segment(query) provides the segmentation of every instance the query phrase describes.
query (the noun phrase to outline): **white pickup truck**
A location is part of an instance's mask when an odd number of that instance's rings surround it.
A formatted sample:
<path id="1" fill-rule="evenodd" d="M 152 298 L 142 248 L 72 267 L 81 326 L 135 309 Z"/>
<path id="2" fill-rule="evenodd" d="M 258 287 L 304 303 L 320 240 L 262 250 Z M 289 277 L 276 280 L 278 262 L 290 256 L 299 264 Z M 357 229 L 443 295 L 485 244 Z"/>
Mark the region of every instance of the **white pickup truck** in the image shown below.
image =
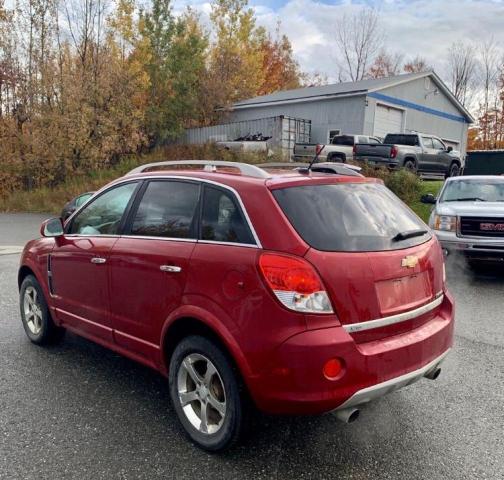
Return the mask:
<path id="1" fill-rule="evenodd" d="M 331 143 L 326 145 L 307 143 L 296 143 L 294 149 L 292 157 L 293 161 L 308 161 L 314 157 L 318 147 L 319 151 L 322 148 L 319 158 L 321 162 L 327 161 L 332 162 L 345 162 L 353 159 L 353 153 L 354 145 L 359 143 L 372 144 L 382 144 L 378 137 L 363 135 L 355 135 L 337 135 L 332 138 Z"/>

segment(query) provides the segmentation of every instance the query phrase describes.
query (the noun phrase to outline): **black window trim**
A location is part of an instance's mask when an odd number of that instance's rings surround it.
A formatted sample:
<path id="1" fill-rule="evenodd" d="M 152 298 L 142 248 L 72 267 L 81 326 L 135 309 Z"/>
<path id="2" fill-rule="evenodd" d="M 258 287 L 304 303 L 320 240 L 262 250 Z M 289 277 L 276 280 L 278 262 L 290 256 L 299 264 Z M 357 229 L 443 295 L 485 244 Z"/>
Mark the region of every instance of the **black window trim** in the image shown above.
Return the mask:
<path id="1" fill-rule="evenodd" d="M 198 224 L 198 242 L 208 244 L 221 244 L 257 248 L 262 248 L 258 244 L 258 240 L 253 229 L 247 214 L 246 214 L 241 201 L 236 191 L 230 189 L 223 185 L 206 182 L 208 184 L 203 186 L 200 197 L 199 217 Z M 248 228 L 253 240 L 256 243 L 247 243 L 233 242 L 209 240 L 202 239 L 202 227 L 203 201 L 207 188 L 212 188 L 226 192 L 231 194 Z"/>
<path id="2" fill-rule="evenodd" d="M 132 204 L 136 198 L 139 190 L 143 183 L 140 179 L 134 179 L 123 182 L 113 184 L 108 188 L 98 193 L 82 205 L 69 217 L 64 226 L 64 236 L 72 238 L 77 237 L 88 237 L 117 238 L 121 236 L 125 222 L 130 210 Z M 68 233 L 72 225 L 74 220 L 80 213 L 84 209 L 91 205 L 103 195 L 114 189 L 130 183 L 134 183 L 137 184 L 126 206 L 121 219 L 118 230 L 118 233 L 114 234 L 104 234 L 100 235 L 92 234 Z"/>
<path id="3" fill-rule="evenodd" d="M 208 240 L 144 236 L 131 235 L 125 234 L 124 223 L 121 226 L 120 234 L 112 235 L 100 235 L 100 237 L 121 237 L 135 239 L 157 240 L 199 243 L 218 244 L 250 248 L 263 249 L 262 245 L 255 229 L 241 198 L 239 194 L 233 187 L 210 180 L 193 177 L 188 177 L 176 175 L 171 175 L 161 176 L 146 176 L 116 183 L 105 190 L 96 194 L 97 198 L 111 189 L 128 183 L 137 182 L 139 183 L 124 213 L 123 221 L 129 220 L 132 205 L 139 197 L 140 190 L 149 180 L 185 180 L 198 183 L 204 185 L 209 184 L 221 188 L 231 193 L 237 201 L 240 210 L 244 217 L 255 243 L 249 244 L 244 244 L 232 242 L 214 241 Z M 86 202 L 83 206 L 78 209 L 68 220 L 66 225 L 69 225 L 73 217 L 88 203 Z M 200 196 L 200 205 L 198 222 L 201 222 L 201 193 Z M 68 236 L 91 236 L 89 235 L 72 234 Z"/>
<path id="4" fill-rule="evenodd" d="M 142 185 L 137 194 L 135 200 L 130 207 L 121 232 L 121 236 L 126 238 L 166 240 L 175 241 L 196 242 L 198 239 L 198 233 L 200 229 L 201 215 L 202 183 L 196 179 L 191 179 L 175 177 L 176 178 L 157 177 L 153 178 L 149 178 L 142 182 Z M 198 197 L 196 208 L 197 213 L 196 224 L 194 228 L 195 232 L 190 232 L 195 235 L 188 238 L 170 237 L 147 235 L 135 235 L 130 232 L 132 228 L 135 215 L 138 211 L 139 206 L 150 183 L 154 183 L 157 182 L 171 182 L 194 184 L 199 188 Z"/>

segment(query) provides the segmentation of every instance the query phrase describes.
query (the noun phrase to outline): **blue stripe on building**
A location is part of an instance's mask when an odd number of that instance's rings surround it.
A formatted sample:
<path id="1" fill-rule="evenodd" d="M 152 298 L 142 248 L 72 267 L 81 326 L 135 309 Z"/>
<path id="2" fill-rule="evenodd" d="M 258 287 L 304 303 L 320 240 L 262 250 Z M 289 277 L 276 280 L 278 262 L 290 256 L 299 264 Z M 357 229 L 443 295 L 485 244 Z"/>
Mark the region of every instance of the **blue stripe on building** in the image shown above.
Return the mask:
<path id="1" fill-rule="evenodd" d="M 370 97 L 407 108 L 412 109 L 443 118 L 463 123 L 468 123 L 465 117 L 460 116 L 448 113 L 438 110 L 434 109 L 418 104 L 393 97 L 376 92 L 368 93 L 368 97 Z"/>

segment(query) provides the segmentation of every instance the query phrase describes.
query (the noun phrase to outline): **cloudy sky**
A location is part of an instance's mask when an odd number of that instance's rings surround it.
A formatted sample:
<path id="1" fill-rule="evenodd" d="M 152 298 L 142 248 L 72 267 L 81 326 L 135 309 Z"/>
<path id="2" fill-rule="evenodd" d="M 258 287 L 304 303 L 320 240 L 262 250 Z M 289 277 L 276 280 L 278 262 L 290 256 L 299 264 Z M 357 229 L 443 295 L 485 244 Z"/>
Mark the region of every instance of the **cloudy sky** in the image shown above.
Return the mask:
<path id="1" fill-rule="evenodd" d="M 441 76 L 445 76 L 446 68 L 446 52 L 451 43 L 459 40 L 480 43 L 492 37 L 504 46 L 504 0 L 328 0 L 324 1 L 304 0 L 250 0 L 251 6 L 255 9 L 259 24 L 273 30 L 280 19 L 282 32 L 288 35 L 292 43 L 296 57 L 305 71 L 326 73 L 330 78 L 335 78 L 337 69 L 335 63 L 336 54 L 334 42 L 334 21 L 346 12 L 353 12 L 368 5 L 380 10 L 381 24 L 386 36 L 386 45 L 389 50 L 403 53 L 406 57 L 413 57 L 418 54 L 426 58 Z M 175 10 L 189 4 L 198 8 L 204 17 L 210 8 L 207 2 L 200 0 L 175 0 Z"/>

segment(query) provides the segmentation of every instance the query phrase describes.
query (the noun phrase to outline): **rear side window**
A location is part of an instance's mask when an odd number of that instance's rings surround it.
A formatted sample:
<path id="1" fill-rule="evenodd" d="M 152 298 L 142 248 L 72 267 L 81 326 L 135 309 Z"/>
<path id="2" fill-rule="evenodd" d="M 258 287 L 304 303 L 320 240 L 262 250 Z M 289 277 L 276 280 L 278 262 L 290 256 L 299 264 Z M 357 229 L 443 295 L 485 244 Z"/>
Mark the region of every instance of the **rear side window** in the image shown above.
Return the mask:
<path id="1" fill-rule="evenodd" d="M 385 137 L 383 144 L 394 144 L 412 146 L 418 146 L 419 144 L 417 135 L 397 134 L 390 134 Z"/>
<path id="2" fill-rule="evenodd" d="M 133 219 L 130 233 L 131 235 L 176 238 L 196 238 L 196 228 L 200 188 L 198 184 L 194 183 L 174 181 L 150 181 L 139 204 Z"/>
<path id="3" fill-rule="evenodd" d="M 303 239 L 311 246 L 321 251 L 379 251 L 400 249 L 420 244 L 431 238 L 429 233 L 402 240 L 392 240 L 397 234 L 419 230 L 427 230 L 425 224 L 382 184 L 352 183 L 341 184 L 302 186 L 274 190 L 273 195 L 292 225 Z"/>
<path id="4" fill-rule="evenodd" d="M 234 196 L 231 192 L 217 188 L 205 186 L 201 223 L 201 236 L 202 240 L 247 244 L 255 244 L 254 240 L 249 227 L 239 206 Z"/>

